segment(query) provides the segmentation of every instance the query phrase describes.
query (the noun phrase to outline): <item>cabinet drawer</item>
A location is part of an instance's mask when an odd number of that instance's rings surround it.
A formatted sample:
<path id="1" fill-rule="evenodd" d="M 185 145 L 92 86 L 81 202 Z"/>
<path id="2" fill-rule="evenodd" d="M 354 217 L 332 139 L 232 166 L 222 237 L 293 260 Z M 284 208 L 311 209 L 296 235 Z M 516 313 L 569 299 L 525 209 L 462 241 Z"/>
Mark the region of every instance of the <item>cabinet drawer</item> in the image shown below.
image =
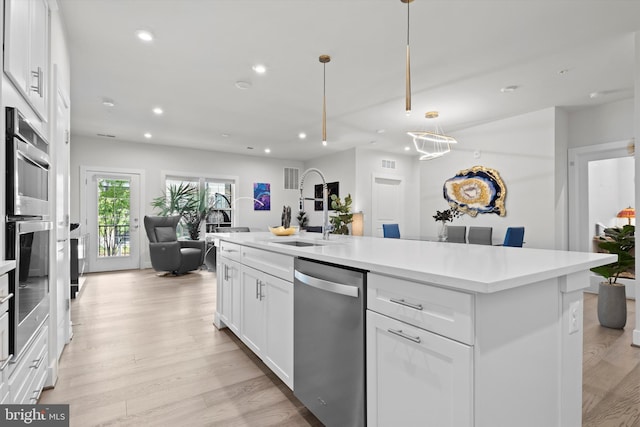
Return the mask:
<path id="1" fill-rule="evenodd" d="M 239 262 L 241 259 L 241 246 L 237 244 L 231 243 L 224 241 L 220 241 L 219 252 L 220 256 Z"/>
<path id="2" fill-rule="evenodd" d="M 288 255 L 281 254 L 263 250 L 247 247 L 242 247 L 242 264 L 246 265 L 280 278 L 289 282 L 293 282 L 293 257 Z"/>
<path id="3" fill-rule="evenodd" d="M 0 315 L 9 309 L 9 301 L 10 299 L 9 294 L 9 290 L 8 275 L 6 274 L 1 276 L 0 277 Z"/>
<path id="4" fill-rule="evenodd" d="M 9 356 L 9 312 L 0 313 L 0 366 L 2 366 L 4 362 Z"/>
<path id="5" fill-rule="evenodd" d="M 44 326 L 40 331 L 37 337 L 29 348 L 19 360 L 9 379 L 9 386 L 12 397 L 13 403 L 18 404 L 29 403 L 30 395 L 29 388 L 33 387 L 34 379 L 40 377 L 43 369 L 46 375 L 48 347 L 47 345 L 48 337 L 48 327 Z"/>
<path id="6" fill-rule="evenodd" d="M 426 284 L 370 273 L 367 278 L 367 308 L 390 317 L 470 345 L 474 344 L 474 299 L 473 295 L 442 288 Z"/>

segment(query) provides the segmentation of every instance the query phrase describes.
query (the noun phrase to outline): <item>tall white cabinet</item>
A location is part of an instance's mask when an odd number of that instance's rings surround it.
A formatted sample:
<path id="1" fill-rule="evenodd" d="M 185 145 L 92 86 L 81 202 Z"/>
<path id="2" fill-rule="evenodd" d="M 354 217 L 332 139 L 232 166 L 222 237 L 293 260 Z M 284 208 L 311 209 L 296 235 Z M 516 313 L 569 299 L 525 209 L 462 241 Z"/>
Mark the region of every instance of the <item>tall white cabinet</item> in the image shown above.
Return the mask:
<path id="1" fill-rule="evenodd" d="M 31 106 L 42 121 L 48 121 L 48 109 L 49 53 L 49 8 L 46 0 L 5 0 L 5 31 L 4 38 L 5 42 L 4 71 L 7 76 Z"/>

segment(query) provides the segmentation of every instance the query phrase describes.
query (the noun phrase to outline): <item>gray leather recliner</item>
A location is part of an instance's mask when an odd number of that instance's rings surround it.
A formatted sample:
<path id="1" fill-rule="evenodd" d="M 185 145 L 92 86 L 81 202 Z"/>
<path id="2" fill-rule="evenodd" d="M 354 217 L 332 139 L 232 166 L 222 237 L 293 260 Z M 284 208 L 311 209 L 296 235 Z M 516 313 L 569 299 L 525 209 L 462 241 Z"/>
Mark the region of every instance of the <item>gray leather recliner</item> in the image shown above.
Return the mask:
<path id="1" fill-rule="evenodd" d="M 150 257 L 153 268 L 157 271 L 163 271 L 170 272 L 174 274 L 181 274 L 197 269 L 204 264 L 205 247 L 206 241 L 177 240 L 176 226 L 180 220 L 180 216 L 173 216 L 169 217 L 159 216 L 144 216 L 144 225 L 149 241 L 149 245 Z"/>

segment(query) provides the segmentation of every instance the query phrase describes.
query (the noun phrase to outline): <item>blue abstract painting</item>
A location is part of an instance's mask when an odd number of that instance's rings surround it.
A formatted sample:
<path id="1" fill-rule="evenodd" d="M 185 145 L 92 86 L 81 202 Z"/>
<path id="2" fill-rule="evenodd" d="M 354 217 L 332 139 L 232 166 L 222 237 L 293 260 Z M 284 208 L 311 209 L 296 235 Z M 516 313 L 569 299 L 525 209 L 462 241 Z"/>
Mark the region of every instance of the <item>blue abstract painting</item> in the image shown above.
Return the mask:
<path id="1" fill-rule="evenodd" d="M 254 183 L 253 192 L 254 190 L 254 210 L 263 210 L 270 211 L 270 183 Z"/>

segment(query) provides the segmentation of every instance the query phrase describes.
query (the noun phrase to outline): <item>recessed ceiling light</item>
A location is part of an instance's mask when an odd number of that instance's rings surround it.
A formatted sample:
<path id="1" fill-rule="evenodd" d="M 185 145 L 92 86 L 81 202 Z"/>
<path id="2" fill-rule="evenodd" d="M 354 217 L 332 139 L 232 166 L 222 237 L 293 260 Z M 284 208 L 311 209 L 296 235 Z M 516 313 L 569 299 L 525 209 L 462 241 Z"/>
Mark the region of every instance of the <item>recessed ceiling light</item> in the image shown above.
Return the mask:
<path id="1" fill-rule="evenodd" d="M 298 135 L 299 139 L 306 139 L 307 136 L 306 133 L 302 132 L 301 131 Z"/>
<path id="2" fill-rule="evenodd" d="M 381 134 L 385 133 L 385 129 L 379 129 L 375 131 L 377 132 L 375 133 Z"/>
<path id="3" fill-rule="evenodd" d="M 136 32 L 136 36 L 141 40 L 145 42 L 149 42 L 153 41 L 154 37 L 152 33 L 150 31 L 144 30 L 139 30 L 137 31 Z"/>
<path id="4" fill-rule="evenodd" d="M 409 146 L 405 146 L 404 149 L 405 151 L 409 151 L 410 149 L 410 147 Z"/>
<path id="5" fill-rule="evenodd" d="M 150 139 L 152 136 L 153 135 L 148 132 L 144 134 L 144 137 L 148 139 Z"/>
<path id="6" fill-rule="evenodd" d="M 163 112 L 162 108 L 156 107 L 154 108 L 152 109 L 154 110 L 152 110 L 154 114 L 158 115 L 162 115 L 163 113 Z"/>
<path id="7" fill-rule="evenodd" d="M 239 89 L 244 90 L 248 89 L 252 86 L 250 82 L 244 81 L 237 81 L 235 84 L 235 86 Z"/>
<path id="8" fill-rule="evenodd" d="M 510 93 L 515 91 L 520 87 L 516 85 L 510 85 L 502 88 L 499 90 L 503 93 Z"/>
<path id="9" fill-rule="evenodd" d="M 115 102 L 112 99 L 108 98 L 103 98 L 102 104 L 107 107 L 113 107 L 115 106 Z"/>
<path id="10" fill-rule="evenodd" d="M 224 138 L 228 138 L 230 135 L 227 133 L 223 133 L 220 135 Z"/>
<path id="11" fill-rule="evenodd" d="M 601 97 L 604 94 L 601 92 L 597 92 L 597 91 L 595 92 L 591 92 L 589 95 L 590 98 L 593 99 Z"/>
<path id="12" fill-rule="evenodd" d="M 266 148 L 265 147 L 264 152 L 268 154 L 269 153 L 271 152 L 270 148 Z"/>
<path id="13" fill-rule="evenodd" d="M 258 74 L 263 74 L 265 73 L 267 69 L 265 65 L 261 64 L 257 64 L 252 67 L 252 69 Z"/>

